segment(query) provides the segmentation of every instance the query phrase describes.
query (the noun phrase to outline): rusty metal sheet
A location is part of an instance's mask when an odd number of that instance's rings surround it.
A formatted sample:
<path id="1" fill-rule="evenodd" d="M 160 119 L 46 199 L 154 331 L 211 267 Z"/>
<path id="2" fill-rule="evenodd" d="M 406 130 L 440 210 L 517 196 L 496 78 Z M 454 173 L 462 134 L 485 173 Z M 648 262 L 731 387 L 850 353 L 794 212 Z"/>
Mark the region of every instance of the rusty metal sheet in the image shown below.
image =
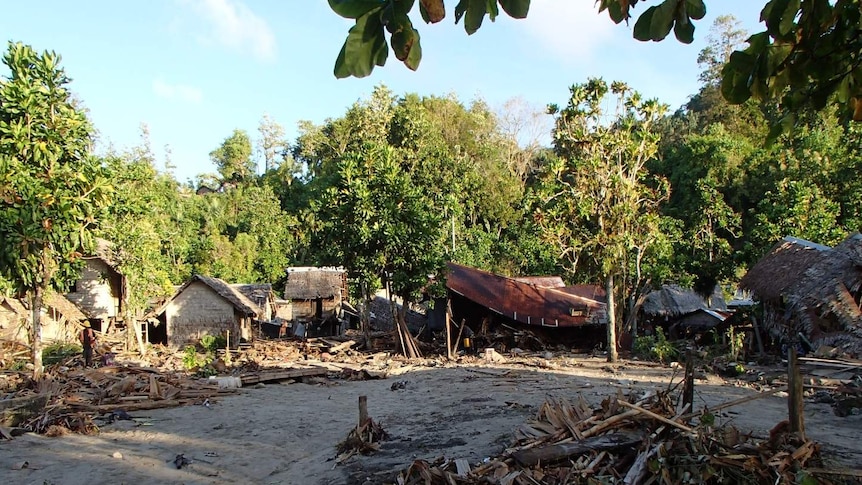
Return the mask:
<path id="1" fill-rule="evenodd" d="M 448 263 L 447 287 L 452 291 L 507 317 L 526 324 L 550 327 L 569 327 L 594 324 L 603 324 L 607 322 L 606 303 L 586 297 L 568 293 L 562 288 L 547 288 L 499 275 L 454 263 Z"/>

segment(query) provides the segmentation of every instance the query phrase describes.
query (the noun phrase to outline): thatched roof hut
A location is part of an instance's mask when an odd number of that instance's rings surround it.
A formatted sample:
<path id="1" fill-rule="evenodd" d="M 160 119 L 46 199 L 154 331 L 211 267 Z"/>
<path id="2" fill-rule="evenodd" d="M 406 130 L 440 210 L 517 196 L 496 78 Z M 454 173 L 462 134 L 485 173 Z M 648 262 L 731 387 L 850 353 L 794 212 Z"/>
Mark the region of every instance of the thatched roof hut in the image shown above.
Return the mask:
<path id="1" fill-rule="evenodd" d="M 740 288 L 754 292 L 760 301 L 773 301 L 777 302 L 804 278 L 806 271 L 829 257 L 830 248 L 808 241 L 792 237 L 785 237 L 771 248 L 769 252 L 754 265 L 740 281 Z"/>
<path id="2" fill-rule="evenodd" d="M 795 332 L 800 330 L 819 343 L 845 342 L 844 349 L 856 353 L 862 351 L 862 310 L 859 305 L 862 298 L 862 234 L 853 234 L 833 249 L 794 238 L 785 238 L 773 247 L 742 279 L 741 287 L 751 290 L 780 324 L 793 326 Z"/>
<path id="3" fill-rule="evenodd" d="M 659 289 L 651 292 L 646 296 L 642 308 L 645 315 L 652 317 L 674 318 L 690 314 L 698 311 L 708 309 L 722 311 L 727 311 L 727 307 L 720 287 L 716 286 L 711 296 L 707 300 L 692 290 L 685 289 L 677 285 L 664 285 Z"/>

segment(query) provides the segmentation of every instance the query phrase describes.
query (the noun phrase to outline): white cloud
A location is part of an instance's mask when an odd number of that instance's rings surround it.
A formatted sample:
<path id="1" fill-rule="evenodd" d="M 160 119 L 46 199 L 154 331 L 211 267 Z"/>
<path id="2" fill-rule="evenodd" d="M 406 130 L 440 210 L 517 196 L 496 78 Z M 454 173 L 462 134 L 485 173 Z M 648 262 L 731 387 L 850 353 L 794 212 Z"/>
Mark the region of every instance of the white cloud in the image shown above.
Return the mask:
<path id="1" fill-rule="evenodd" d="M 152 89 L 154 94 L 159 97 L 168 100 L 180 101 L 198 104 L 202 102 L 203 98 L 203 94 L 201 90 L 193 86 L 178 84 L 170 84 L 160 77 L 152 81 Z"/>
<path id="2" fill-rule="evenodd" d="M 276 57 L 276 43 L 274 34 L 267 22 L 239 0 L 181 0 L 186 4 L 191 5 L 200 18 L 207 22 L 208 32 L 200 39 L 207 43 L 219 44 L 239 52 L 249 52 L 257 59 L 263 61 L 273 61 Z"/>
<path id="3" fill-rule="evenodd" d="M 578 62 L 592 59 L 603 44 L 612 38 L 615 29 L 623 29 L 608 18 L 607 12 L 598 13 L 593 1 L 587 0 L 570 0 L 565 2 L 544 0 L 531 2 L 528 19 L 521 24 L 529 35 L 537 39 L 547 51 L 565 61 Z"/>

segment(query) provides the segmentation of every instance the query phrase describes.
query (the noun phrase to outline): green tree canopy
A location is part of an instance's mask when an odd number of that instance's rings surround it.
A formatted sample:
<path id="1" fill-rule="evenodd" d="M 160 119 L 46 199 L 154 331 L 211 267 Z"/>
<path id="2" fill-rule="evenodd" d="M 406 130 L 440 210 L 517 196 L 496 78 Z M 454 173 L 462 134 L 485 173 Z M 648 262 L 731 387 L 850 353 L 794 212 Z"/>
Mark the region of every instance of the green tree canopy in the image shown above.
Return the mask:
<path id="1" fill-rule="evenodd" d="M 240 183 L 250 180 L 256 173 L 256 165 L 252 157 L 252 143 L 247 133 L 243 130 L 235 129 L 231 136 L 227 137 L 219 147 L 210 153 L 210 157 L 222 178 L 222 182 Z"/>
<path id="2" fill-rule="evenodd" d="M 51 288 L 64 289 L 76 276 L 81 264 L 81 256 L 93 247 L 93 232 L 98 227 L 100 211 L 108 204 L 112 192 L 99 161 L 90 154 L 93 130 L 83 111 L 76 104 L 66 86 L 70 81 L 59 65 L 60 57 L 52 52 L 38 53 L 29 46 L 10 42 L 2 61 L 12 74 L 0 81 L 0 270 L 19 292 L 29 295 L 32 312 L 33 361 L 37 377 L 41 372 L 41 306 L 45 291 Z"/>

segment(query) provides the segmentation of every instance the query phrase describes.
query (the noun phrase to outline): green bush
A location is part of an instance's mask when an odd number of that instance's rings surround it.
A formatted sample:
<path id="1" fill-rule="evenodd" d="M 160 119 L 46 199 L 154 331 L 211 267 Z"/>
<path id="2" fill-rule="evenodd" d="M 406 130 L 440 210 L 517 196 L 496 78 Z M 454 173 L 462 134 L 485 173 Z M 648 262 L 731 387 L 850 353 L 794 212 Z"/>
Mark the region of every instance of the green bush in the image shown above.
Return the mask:
<path id="1" fill-rule="evenodd" d="M 64 360 L 72 356 L 83 354 L 81 345 L 72 343 L 54 343 L 47 346 L 43 349 L 43 365 L 52 365 Z"/>
<path id="2" fill-rule="evenodd" d="M 667 340 L 661 327 L 656 327 L 656 336 L 644 336 L 636 338 L 633 345 L 633 354 L 638 357 L 649 360 L 657 360 L 664 363 L 670 359 L 677 356 L 679 352 L 672 343 Z"/>
<path id="3" fill-rule="evenodd" d="M 215 353 L 217 349 L 221 349 L 226 347 L 227 342 L 224 336 L 205 335 L 200 339 L 200 343 L 201 347 L 209 353 Z"/>
<path id="4" fill-rule="evenodd" d="M 196 346 L 191 345 L 185 346 L 182 362 L 187 370 L 193 370 L 201 368 L 209 364 L 212 359 L 208 356 L 201 357 L 197 352 Z"/>

